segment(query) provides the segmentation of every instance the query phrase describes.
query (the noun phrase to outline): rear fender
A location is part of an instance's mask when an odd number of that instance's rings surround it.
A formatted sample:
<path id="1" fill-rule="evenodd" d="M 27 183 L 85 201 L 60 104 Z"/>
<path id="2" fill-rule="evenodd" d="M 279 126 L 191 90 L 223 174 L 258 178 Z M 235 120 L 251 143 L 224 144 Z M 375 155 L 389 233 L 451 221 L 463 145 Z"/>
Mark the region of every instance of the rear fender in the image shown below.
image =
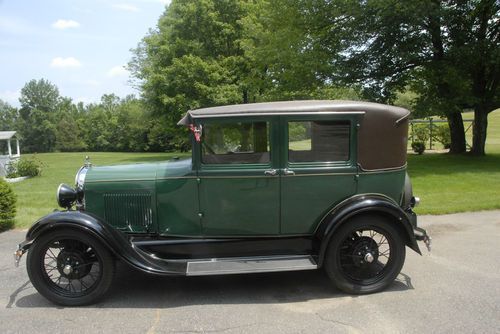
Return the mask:
<path id="1" fill-rule="evenodd" d="M 413 221 L 414 217 L 402 210 L 400 206 L 390 198 L 380 194 L 365 194 L 352 197 L 341 203 L 332 210 L 323 218 L 314 235 L 319 242 L 319 265 L 322 265 L 328 244 L 336 230 L 354 216 L 362 214 L 375 214 L 382 215 L 390 219 L 398 228 L 402 232 L 406 245 L 417 253 L 421 254 L 414 232 L 415 224 Z"/>

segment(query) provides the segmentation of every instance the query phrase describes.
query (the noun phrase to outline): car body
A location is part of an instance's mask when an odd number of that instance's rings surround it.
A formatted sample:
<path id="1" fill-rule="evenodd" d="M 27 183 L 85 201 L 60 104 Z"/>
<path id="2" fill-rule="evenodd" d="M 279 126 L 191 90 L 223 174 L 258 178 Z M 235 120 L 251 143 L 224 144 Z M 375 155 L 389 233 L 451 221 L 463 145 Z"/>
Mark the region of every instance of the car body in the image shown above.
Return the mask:
<path id="1" fill-rule="evenodd" d="M 189 111 L 178 124 L 191 129 L 192 157 L 163 162 L 113 166 L 93 166 L 88 162 L 77 172 L 75 189 L 63 184 L 58 189 L 58 203 L 67 210 L 54 212 L 38 220 L 31 228 L 16 252 L 17 261 L 29 249 L 27 264 L 30 279 L 41 294 L 58 304 L 77 305 L 92 303 L 106 292 L 112 280 L 115 259 L 119 259 L 144 272 L 161 275 L 211 275 L 312 269 L 325 268 L 333 283 L 346 292 L 365 293 L 380 291 L 392 283 L 404 263 L 405 245 L 420 254 L 417 240 L 431 241 L 425 231 L 417 226 L 416 216 L 412 209 L 419 201 L 413 196 L 406 168 L 406 155 L 409 112 L 402 108 L 373 103 L 349 101 L 291 101 L 214 107 Z M 95 267 L 98 279 L 85 281 L 85 277 L 91 276 Z M 51 268 L 59 282 L 48 272 Z"/>

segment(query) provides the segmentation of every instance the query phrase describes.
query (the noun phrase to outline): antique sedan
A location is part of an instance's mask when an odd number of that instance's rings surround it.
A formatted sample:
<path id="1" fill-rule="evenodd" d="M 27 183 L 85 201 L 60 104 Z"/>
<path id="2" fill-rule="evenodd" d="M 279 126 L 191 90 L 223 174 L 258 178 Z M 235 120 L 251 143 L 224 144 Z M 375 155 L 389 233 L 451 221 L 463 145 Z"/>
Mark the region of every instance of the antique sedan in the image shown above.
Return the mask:
<path id="1" fill-rule="evenodd" d="M 401 108 L 372 103 L 341 101 L 293 101 L 216 107 L 189 111 L 178 124 L 191 129 L 192 158 L 156 163 L 96 167 L 87 162 L 77 173 L 75 188 L 62 184 L 57 191 L 58 204 L 66 210 L 54 212 L 36 221 L 15 253 L 16 263 L 27 250 L 27 270 L 31 281 L 40 294 L 57 304 L 80 305 L 92 303 L 104 295 L 112 283 L 116 260 L 120 260 L 141 271 L 159 275 L 213 275 L 319 269 L 323 268 L 336 286 L 347 293 L 361 294 L 377 292 L 389 286 L 401 271 L 405 258 L 405 245 L 420 254 L 417 240 L 423 240 L 429 246 L 430 240 L 425 231 L 417 226 L 416 214 L 411 209 L 419 202 L 413 195 L 406 167 L 407 136 L 409 112 Z"/>

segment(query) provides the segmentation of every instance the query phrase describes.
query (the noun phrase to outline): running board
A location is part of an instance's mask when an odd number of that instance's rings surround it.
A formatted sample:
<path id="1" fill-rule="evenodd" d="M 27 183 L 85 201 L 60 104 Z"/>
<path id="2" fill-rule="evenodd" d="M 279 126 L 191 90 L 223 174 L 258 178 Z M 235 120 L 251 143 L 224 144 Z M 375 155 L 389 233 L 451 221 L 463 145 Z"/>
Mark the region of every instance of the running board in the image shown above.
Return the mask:
<path id="1" fill-rule="evenodd" d="M 317 269 L 317 264 L 311 256 L 307 255 L 297 255 L 293 256 L 277 256 L 255 257 L 243 257 L 194 260 L 187 263 L 186 275 L 189 276 L 215 275 L 230 274 L 251 273 L 274 272 L 285 271 L 308 270 Z"/>

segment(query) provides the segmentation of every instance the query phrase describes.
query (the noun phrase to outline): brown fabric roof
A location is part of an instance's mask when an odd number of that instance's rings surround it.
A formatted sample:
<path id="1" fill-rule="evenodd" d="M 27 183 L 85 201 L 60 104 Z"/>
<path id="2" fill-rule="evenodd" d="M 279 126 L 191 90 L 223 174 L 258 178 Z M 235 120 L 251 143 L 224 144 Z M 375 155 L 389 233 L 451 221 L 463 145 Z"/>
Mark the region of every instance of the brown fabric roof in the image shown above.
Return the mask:
<path id="1" fill-rule="evenodd" d="M 180 125 L 187 125 L 192 123 L 192 119 L 211 117 L 238 116 L 251 116 L 257 114 L 281 114 L 315 112 L 352 112 L 359 111 L 368 113 L 375 112 L 380 112 L 391 115 L 399 119 L 409 116 L 409 111 L 403 108 L 368 102 L 336 100 L 308 100 L 304 101 L 296 101 L 274 102 L 259 103 L 232 105 L 206 108 L 188 111 L 184 117 L 177 123 Z"/>
<path id="2" fill-rule="evenodd" d="M 363 113 L 358 132 L 358 163 L 363 170 L 373 170 L 399 168 L 405 166 L 407 145 L 409 111 L 403 108 L 375 103 L 355 101 L 329 100 L 310 100 L 306 101 L 271 102 L 267 103 L 244 104 L 206 108 L 188 111 L 184 117 L 179 121 L 178 125 L 189 125 L 196 119 L 219 117 L 268 115 L 283 115 L 295 113 L 301 114 L 329 112 Z"/>

